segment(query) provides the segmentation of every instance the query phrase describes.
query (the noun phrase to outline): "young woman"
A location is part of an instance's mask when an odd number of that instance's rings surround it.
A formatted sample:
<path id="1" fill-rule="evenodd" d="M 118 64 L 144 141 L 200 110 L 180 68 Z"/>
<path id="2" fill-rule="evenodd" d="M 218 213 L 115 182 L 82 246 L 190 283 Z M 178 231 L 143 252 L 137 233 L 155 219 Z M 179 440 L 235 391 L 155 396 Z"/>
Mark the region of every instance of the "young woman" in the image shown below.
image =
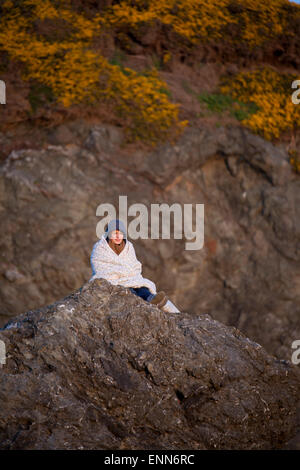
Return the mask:
<path id="1" fill-rule="evenodd" d="M 141 297 L 145 300 L 167 311 L 174 312 L 179 312 L 175 306 L 169 301 L 165 293 L 161 291 L 157 293 L 156 286 L 152 281 L 142 276 L 142 264 L 137 260 L 133 244 L 127 239 L 126 230 L 122 221 L 118 219 L 110 221 L 105 231 L 100 240 L 96 242 L 93 248 L 90 259 L 93 273 L 90 282 L 96 278 L 103 278 L 115 285 L 121 285 L 128 288 L 135 294 Z"/>

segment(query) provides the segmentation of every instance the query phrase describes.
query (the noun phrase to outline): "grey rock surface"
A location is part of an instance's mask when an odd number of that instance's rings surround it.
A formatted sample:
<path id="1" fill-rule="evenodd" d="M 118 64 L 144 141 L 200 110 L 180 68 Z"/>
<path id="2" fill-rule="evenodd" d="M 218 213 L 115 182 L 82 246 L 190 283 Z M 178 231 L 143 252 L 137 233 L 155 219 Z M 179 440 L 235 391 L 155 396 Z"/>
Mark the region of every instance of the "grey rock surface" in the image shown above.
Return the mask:
<path id="1" fill-rule="evenodd" d="M 29 311 L 12 319 L 0 332 L 0 340 L 5 342 L 7 356 L 6 363 L 0 370 L 0 449 L 273 449 L 282 448 L 294 439 L 297 431 L 297 410 L 300 394 L 300 370 L 288 361 L 280 360 L 270 355 L 257 343 L 249 339 L 234 327 L 227 327 L 202 312 L 196 316 L 186 313 L 168 314 L 131 293 L 128 289 L 99 279 L 86 283 L 73 293 L 62 299 L 40 309 Z"/>
<path id="2" fill-rule="evenodd" d="M 150 206 L 154 203 L 205 205 L 205 237 L 203 250 L 191 251 L 185 250 L 185 240 L 133 240 L 137 255 L 143 266 L 143 275 L 156 283 L 159 290 L 165 290 L 179 308 L 196 315 L 203 312 L 228 325 L 234 325 L 279 358 L 291 359 L 291 342 L 300 339 L 300 180 L 293 171 L 283 150 L 239 127 L 222 127 L 214 129 L 188 129 L 175 145 L 164 144 L 152 151 L 129 150 L 122 146 L 122 133 L 117 127 L 96 125 L 87 130 L 81 121 L 72 124 L 70 131 L 76 138 L 76 144 L 51 145 L 41 150 L 20 150 L 12 152 L 0 169 L 0 325 L 17 314 L 48 304 L 78 288 L 91 277 L 90 256 L 93 245 L 97 240 L 96 227 L 100 219 L 95 212 L 100 203 L 111 203 L 118 209 L 120 195 L 128 195 L 128 205 L 141 202 L 146 204 L 150 215 Z M 66 124 L 61 132 L 68 134 Z"/>

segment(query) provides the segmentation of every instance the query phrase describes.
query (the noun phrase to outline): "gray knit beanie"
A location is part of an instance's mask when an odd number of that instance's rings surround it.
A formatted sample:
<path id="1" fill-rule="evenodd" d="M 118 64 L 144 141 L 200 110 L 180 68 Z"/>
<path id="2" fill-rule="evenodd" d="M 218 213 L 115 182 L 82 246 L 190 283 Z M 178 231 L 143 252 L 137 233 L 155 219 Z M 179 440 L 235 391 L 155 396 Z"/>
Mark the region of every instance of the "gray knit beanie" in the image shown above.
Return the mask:
<path id="1" fill-rule="evenodd" d="M 118 230 L 122 232 L 123 234 L 124 239 L 126 239 L 127 238 L 125 226 L 123 222 L 119 219 L 112 219 L 108 224 L 105 230 L 105 237 L 108 238 L 109 238 L 110 234 L 115 230 Z"/>

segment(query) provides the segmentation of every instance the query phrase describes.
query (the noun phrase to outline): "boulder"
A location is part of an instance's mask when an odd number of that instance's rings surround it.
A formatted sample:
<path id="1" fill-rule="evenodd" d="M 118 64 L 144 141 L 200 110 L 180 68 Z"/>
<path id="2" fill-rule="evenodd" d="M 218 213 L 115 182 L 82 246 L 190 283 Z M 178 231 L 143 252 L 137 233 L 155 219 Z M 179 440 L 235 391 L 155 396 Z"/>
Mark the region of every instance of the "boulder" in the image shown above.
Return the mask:
<path id="1" fill-rule="evenodd" d="M 225 326 L 207 314 L 167 313 L 133 294 L 128 288 L 113 285 L 104 279 L 97 279 L 83 285 L 70 295 L 45 307 L 27 312 L 14 318 L 0 330 L 0 339 L 5 345 L 7 359 L 0 370 L 0 449 L 239 449 L 275 449 L 283 447 L 296 436 L 297 429 L 297 409 L 300 393 L 300 372 L 297 366 L 268 354 L 262 346 L 251 340 L 234 327 Z"/>

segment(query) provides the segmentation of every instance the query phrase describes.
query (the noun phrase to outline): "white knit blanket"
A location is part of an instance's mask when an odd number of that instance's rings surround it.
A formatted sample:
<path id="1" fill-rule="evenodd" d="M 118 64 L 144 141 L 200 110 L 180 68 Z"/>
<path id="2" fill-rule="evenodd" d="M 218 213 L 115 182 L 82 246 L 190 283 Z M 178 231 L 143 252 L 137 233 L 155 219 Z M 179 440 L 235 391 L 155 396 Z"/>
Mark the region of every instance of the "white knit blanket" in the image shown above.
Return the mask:
<path id="1" fill-rule="evenodd" d="M 95 243 L 91 255 L 91 265 L 93 270 L 93 274 L 89 281 L 91 281 L 97 278 L 103 278 L 115 285 L 121 285 L 125 287 L 140 287 L 144 286 L 148 287 L 151 293 L 155 294 L 157 293 L 156 286 L 151 280 L 147 279 L 142 276 L 142 264 L 137 259 L 133 245 L 127 238 L 125 246 L 121 253 L 119 255 L 114 252 L 105 239 L 104 235 L 102 235 L 101 239 Z"/>

